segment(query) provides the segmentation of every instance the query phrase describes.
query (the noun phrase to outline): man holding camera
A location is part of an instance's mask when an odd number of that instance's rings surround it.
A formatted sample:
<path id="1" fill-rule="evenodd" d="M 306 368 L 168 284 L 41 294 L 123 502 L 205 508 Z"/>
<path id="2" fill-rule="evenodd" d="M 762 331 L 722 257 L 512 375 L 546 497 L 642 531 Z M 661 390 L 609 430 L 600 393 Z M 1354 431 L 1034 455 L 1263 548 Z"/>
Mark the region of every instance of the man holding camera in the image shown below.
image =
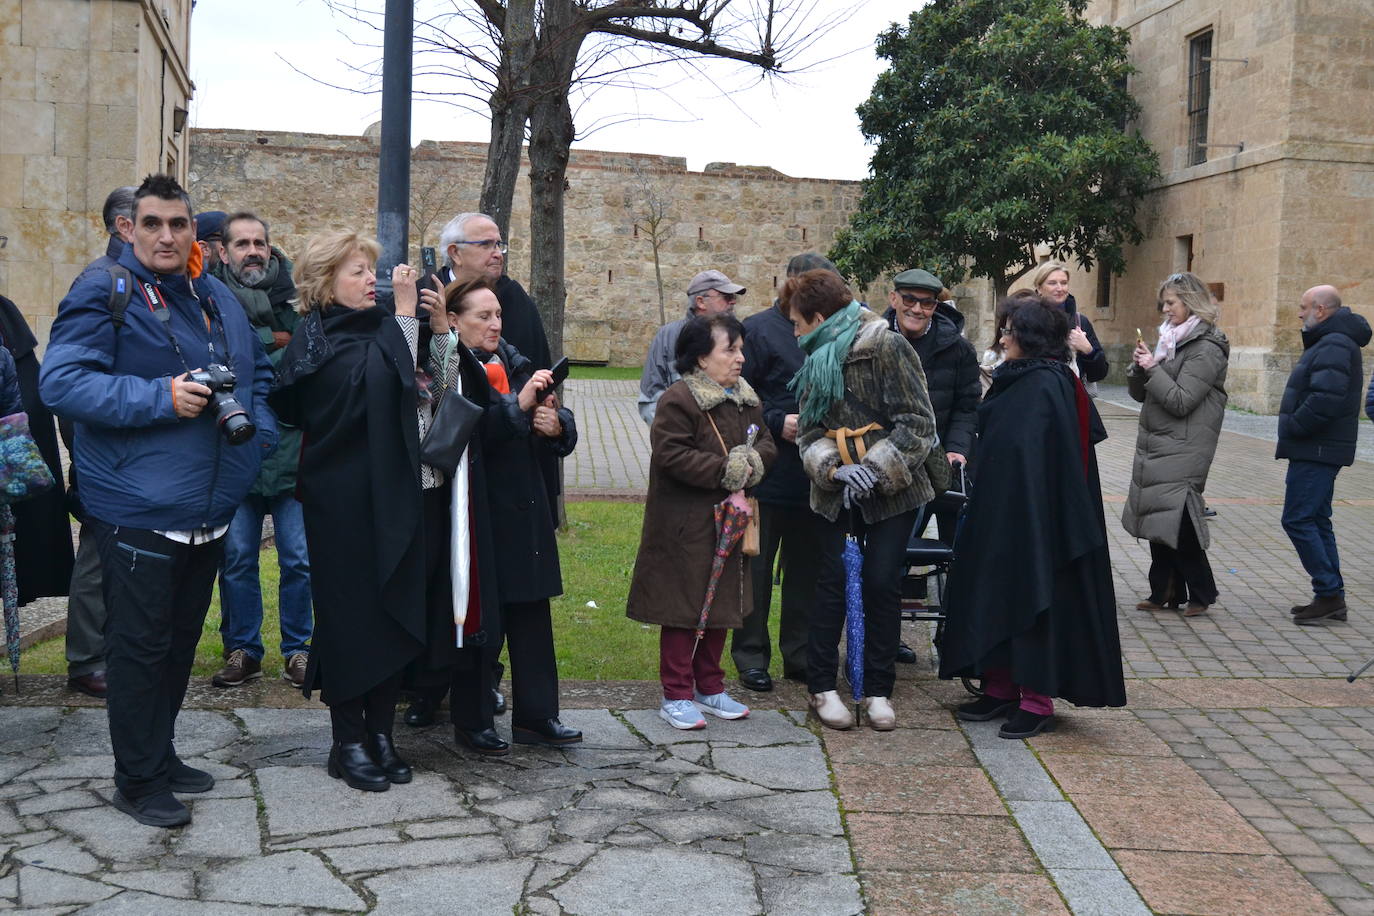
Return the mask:
<path id="1" fill-rule="evenodd" d="M 172 176 L 150 175 L 136 191 L 132 235 L 117 263 L 128 274 L 92 273 L 78 282 L 62 302 L 52 328 L 40 380 L 40 394 L 54 412 L 76 423 L 74 460 L 81 480 L 82 502 L 99 543 L 106 604 L 107 704 L 115 766 L 114 806 L 145 825 L 170 827 L 188 823 L 191 814 L 173 793 L 204 792 L 214 787 L 213 777 L 180 761 L 173 746 L 175 721 L 183 699 L 229 523 L 256 476 L 263 457 L 276 445 L 276 422 L 266 403 L 272 367 L 236 298 L 218 279 L 193 275 L 188 265 L 196 231 L 189 197 Z"/>
<path id="2" fill-rule="evenodd" d="M 263 612 L 259 559 L 264 516 L 271 514 L 279 571 L 278 604 L 284 679 L 299 688 L 304 682 L 313 627 L 310 573 L 302 508 L 294 494 L 301 439 L 298 429 L 281 423 L 277 450 L 261 466 L 258 478 L 234 516 L 225 543 L 220 593 L 225 666 L 211 678 L 214 687 L 236 687 L 261 676 L 261 663 L 265 652 L 261 633 Z M 298 322 L 296 293 L 289 258 L 270 244 L 266 222 L 251 212 L 229 213 L 222 226 L 223 260 L 209 271 L 234 293 L 275 367 Z"/>

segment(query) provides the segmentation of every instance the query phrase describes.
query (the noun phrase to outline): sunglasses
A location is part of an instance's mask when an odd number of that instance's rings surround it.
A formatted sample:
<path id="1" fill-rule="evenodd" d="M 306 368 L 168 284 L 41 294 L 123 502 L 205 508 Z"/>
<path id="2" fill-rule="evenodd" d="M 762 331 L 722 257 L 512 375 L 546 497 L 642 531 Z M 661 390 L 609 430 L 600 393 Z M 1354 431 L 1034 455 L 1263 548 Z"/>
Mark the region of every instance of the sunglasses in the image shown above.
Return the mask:
<path id="1" fill-rule="evenodd" d="M 919 297 L 913 294 L 907 293 L 898 293 L 899 297 L 904 304 L 918 306 L 924 309 L 932 308 L 938 304 L 938 300 L 933 297 Z"/>

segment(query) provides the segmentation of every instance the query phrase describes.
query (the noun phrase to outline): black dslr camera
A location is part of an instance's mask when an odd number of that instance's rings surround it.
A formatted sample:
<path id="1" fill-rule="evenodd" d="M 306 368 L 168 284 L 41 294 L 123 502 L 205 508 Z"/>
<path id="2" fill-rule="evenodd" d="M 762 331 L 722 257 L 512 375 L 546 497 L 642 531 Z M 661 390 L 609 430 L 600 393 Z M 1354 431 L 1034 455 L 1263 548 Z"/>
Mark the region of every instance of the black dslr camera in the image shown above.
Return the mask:
<path id="1" fill-rule="evenodd" d="M 255 435 L 256 427 L 248 417 L 247 412 L 233 394 L 236 383 L 236 375 L 226 365 L 212 364 L 201 371 L 189 373 L 189 380 L 207 387 L 211 392 L 209 400 L 214 410 L 217 424 L 228 442 L 235 445 L 244 443 Z"/>

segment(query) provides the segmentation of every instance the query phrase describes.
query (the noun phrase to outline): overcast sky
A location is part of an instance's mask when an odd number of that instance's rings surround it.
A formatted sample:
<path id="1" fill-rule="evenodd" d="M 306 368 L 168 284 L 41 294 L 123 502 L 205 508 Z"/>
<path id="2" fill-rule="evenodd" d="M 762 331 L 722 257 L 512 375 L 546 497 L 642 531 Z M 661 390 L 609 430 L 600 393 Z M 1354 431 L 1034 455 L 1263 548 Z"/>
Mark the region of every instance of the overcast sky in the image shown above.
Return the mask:
<path id="1" fill-rule="evenodd" d="M 594 122 L 642 112 L 663 120 L 642 120 L 604 127 L 576 144 L 591 149 L 687 156 L 689 168 L 698 170 L 712 160 L 770 166 L 795 177 L 858 179 L 866 176 L 871 152 L 860 133 L 855 107 L 866 99 L 881 66 L 872 49 L 877 34 L 923 4 L 919 0 L 815 0 L 818 18 L 839 17 L 802 58 L 815 67 L 782 81 L 758 82 L 736 66 L 721 62 L 706 63 L 702 76 L 686 78 L 667 70 L 650 72 L 644 82 L 674 84 L 665 92 L 601 91 L 577 116 L 580 135 Z M 335 84 L 353 86 L 364 81 L 341 62 L 367 67 L 381 56 L 368 31 L 332 14 L 321 0 L 199 0 L 192 16 L 190 70 L 196 89 L 191 108 L 191 126 L 358 134 L 380 118 L 380 95 L 365 95 L 323 86 L 295 72 L 287 62 Z M 487 119 L 435 102 L 415 101 L 413 139 L 487 141 Z"/>

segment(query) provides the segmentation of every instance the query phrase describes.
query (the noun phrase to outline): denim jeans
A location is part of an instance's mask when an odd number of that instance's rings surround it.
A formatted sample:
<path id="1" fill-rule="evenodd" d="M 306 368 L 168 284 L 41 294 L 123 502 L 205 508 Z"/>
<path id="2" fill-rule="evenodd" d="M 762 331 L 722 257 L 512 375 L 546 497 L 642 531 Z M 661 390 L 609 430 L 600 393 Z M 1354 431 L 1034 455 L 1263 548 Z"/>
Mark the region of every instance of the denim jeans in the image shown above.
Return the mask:
<path id="1" fill-rule="evenodd" d="M 220 578 L 222 631 L 226 653 L 241 649 L 261 662 L 264 652 L 261 630 L 263 614 L 259 564 L 263 518 L 268 514 L 272 515 L 279 563 L 279 614 L 282 657 L 308 651 L 313 627 L 309 563 L 301 505 L 289 491 L 272 497 L 249 494 L 237 510 L 225 539 L 224 560 Z"/>
<path id="2" fill-rule="evenodd" d="M 1331 522 L 1334 481 L 1340 469 L 1337 465 L 1310 461 L 1290 460 L 1286 478 L 1285 498 L 1282 515 L 1282 526 L 1296 549 L 1302 565 L 1311 577 L 1313 593 L 1317 596 L 1343 596 L 1344 590 L 1340 569 L 1337 547 Z"/>

